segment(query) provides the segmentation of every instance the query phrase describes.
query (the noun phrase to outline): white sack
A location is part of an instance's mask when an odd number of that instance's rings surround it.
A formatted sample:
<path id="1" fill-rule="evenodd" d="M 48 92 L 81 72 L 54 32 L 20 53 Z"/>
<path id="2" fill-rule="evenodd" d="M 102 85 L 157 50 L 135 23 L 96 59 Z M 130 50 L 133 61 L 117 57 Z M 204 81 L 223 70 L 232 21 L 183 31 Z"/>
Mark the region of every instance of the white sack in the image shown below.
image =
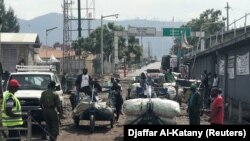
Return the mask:
<path id="1" fill-rule="evenodd" d="M 162 122 L 159 122 L 163 124 L 161 125 L 176 125 L 177 123 L 175 118 L 169 118 L 159 117 Z M 135 122 L 134 121 L 139 117 L 137 116 L 127 116 L 125 119 L 124 125 L 132 125 L 130 124 L 135 125 L 139 123 L 137 122 L 141 121 L 139 120 Z M 133 124 L 132 123 L 133 121 Z"/>
<path id="2" fill-rule="evenodd" d="M 180 108 L 179 103 L 176 102 L 171 100 L 156 98 L 152 98 L 153 108 L 153 110 L 157 116 L 166 117 L 172 118 L 180 114 Z M 133 99 L 129 100 L 126 100 L 124 103 L 123 108 L 125 115 L 130 116 L 139 116 L 146 112 L 147 110 L 147 102 L 150 100 L 148 99 Z"/>

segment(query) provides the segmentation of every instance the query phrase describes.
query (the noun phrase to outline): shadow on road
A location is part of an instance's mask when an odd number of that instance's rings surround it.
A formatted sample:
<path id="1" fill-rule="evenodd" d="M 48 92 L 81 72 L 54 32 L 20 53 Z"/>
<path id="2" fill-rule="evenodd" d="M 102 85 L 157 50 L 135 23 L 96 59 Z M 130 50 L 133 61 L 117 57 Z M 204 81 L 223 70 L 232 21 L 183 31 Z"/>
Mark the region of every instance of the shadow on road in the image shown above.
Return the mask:
<path id="1" fill-rule="evenodd" d="M 80 124 L 79 127 L 75 127 L 75 126 L 71 124 L 72 125 L 63 125 L 65 126 L 61 127 L 61 130 L 67 132 L 71 134 L 79 134 L 88 135 L 93 134 L 90 131 L 90 126 L 86 124 L 84 125 Z M 109 132 L 112 128 L 111 129 L 110 124 L 103 124 L 99 125 L 96 125 L 94 129 L 94 133 L 101 133 L 101 134 Z"/>

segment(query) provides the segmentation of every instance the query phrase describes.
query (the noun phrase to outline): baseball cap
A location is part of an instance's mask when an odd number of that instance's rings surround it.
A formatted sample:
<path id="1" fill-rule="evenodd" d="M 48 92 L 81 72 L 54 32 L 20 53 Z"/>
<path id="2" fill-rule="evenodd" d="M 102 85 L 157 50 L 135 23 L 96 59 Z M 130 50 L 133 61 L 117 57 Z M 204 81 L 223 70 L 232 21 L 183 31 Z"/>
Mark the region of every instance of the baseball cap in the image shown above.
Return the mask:
<path id="1" fill-rule="evenodd" d="M 14 87 L 20 87 L 21 86 L 19 82 L 15 79 L 11 79 L 9 82 L 9 86 Z"/>

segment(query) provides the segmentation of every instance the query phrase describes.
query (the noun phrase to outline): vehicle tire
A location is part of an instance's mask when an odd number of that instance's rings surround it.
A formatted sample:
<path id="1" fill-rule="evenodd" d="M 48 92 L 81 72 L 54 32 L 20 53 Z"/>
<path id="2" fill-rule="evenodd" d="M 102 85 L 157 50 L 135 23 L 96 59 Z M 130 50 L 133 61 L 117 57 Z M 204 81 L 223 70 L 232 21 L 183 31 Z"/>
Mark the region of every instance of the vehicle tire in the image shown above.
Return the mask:
<path id="1" fill-rule="evenodd" d="M 79 126 L 80 121 L 79 117 L 74 117 L 74 124 L 77 129 Z"/>
<path id="2" fill-rule="evenodd" d="M 94 114 L 90 115 L 90 132 L 93 133 L 94 132 L 95 122 L 94 115 L 92 115 Z"/>

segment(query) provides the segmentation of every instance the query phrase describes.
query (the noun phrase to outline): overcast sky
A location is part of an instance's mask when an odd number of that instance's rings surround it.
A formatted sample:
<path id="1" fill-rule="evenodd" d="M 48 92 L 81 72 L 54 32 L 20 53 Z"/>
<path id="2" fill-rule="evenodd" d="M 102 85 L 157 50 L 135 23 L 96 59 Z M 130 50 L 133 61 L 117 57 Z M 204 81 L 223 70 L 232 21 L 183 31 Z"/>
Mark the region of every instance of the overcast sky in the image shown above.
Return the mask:
<path id="1" fill-rule="evenodd" d="M 193 18 L 198 17 L 200 13 L 207 9 L 211 9 L 212 8 L 222 10 L 224 16 L 226 16 L 226 12 L 225 8 L 227 1 L 232 8 L 230 10 L 230 22 L 233 22 L 234 19 L 237 19 L 245 14 L 250 12 L 250 0 L 95 0 L 96 15 L 96 19 L 100 18 L 100 15 L 121 14 L 117 20 L 133 19 L 137 18 L 144 19 L 150 19 L 148 20 L 157 19 L 163 21 L 172 21 L 174 16 L 175 21 L 181 21 L 186 22 Z M 11 6 L 14 9 L 17 16 L 19 18 L 28 20 L 51 12 L 62 13 L 62 8 L 63 0 L 4 0 L 7 7 Z M 86 6 L 86 0 L 81 0 L 82 4 L 82 8 Z M 76 2 L 73 7 L 77 8 L 77 0 L 71 0 Z M 87 0 L 90 2 L 93 0 Z M 112 20 L 112 17 L 109 18 Z"/>

